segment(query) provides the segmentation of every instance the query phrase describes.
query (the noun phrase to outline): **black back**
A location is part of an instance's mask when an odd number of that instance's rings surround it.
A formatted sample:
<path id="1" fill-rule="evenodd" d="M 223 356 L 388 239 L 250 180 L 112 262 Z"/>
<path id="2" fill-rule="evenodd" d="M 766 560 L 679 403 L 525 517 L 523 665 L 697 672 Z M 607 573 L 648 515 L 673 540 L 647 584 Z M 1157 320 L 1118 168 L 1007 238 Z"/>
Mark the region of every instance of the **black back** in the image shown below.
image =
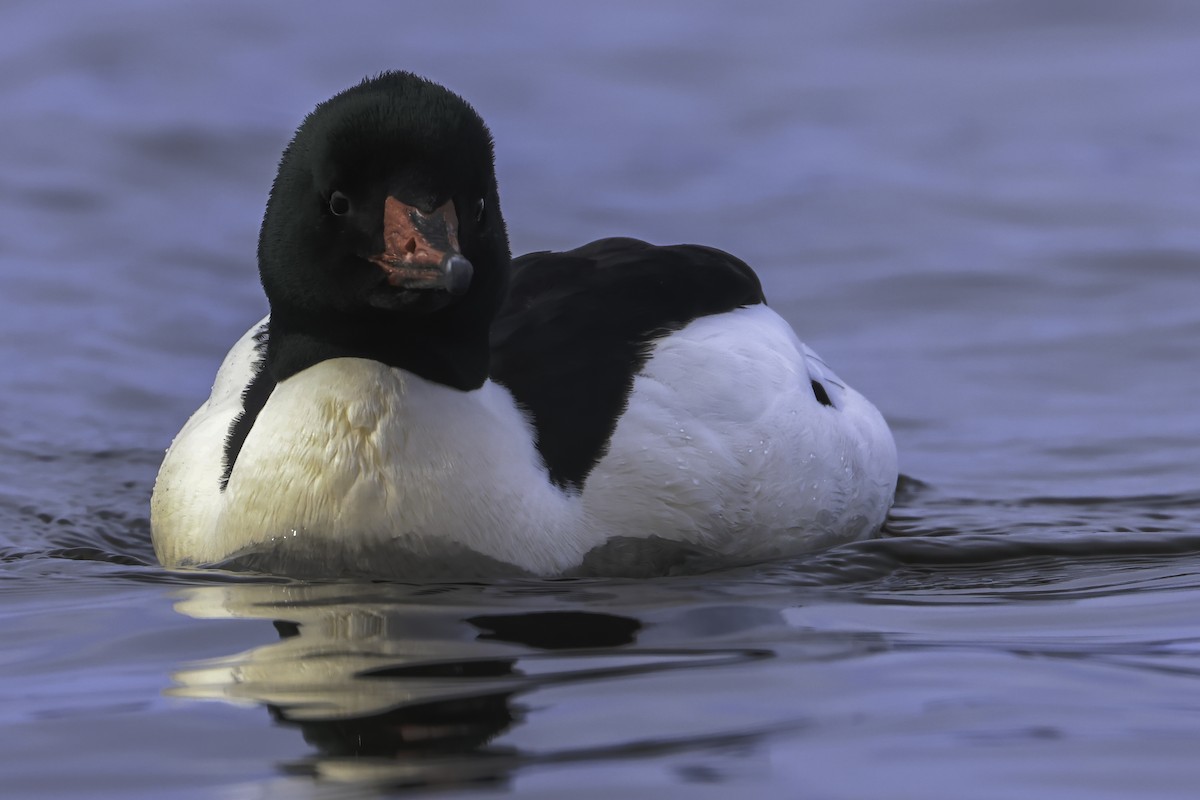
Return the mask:
<path id="1" fill-rule="evenodd" d="M 532 414 L 540 452 L 555 484 L 579 490 L 593 467 L 604 454 L 618 418 L 625 409 L 634 378 L 649 356 L 652 342 L 700 317 L 766 302 L 758 279 L 749 265 L 721 250 L 695 245 L 656 246 L 630 238 L 601 239 L 571 251 L 530 253 L 515 260 L 509 296 L 492 328 L 491 378 L 511 390 L 518 403 Z"/>

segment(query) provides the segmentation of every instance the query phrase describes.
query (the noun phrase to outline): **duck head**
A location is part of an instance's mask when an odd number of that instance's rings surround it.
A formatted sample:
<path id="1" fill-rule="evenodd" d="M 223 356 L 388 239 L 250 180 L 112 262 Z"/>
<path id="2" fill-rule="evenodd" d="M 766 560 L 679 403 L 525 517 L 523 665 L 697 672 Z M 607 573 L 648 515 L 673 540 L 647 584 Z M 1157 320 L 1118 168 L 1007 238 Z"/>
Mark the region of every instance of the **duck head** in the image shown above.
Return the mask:
<path id="1" fill-rule="evenodd" d="M 461 390 L 477 388 L 487 379 L 488 329 L 506 293 L 512 258 L 497 195 L 491 136 L 482 120 L 465 101 L 441 86 L 409 73 L 388 71 L 322 102 L 308 115 L 285 150 L 267 204 L 258 246 L 259 272 L 271 307 L 266 364 L 277 382 L 330 357 L 370 358 Z"/>

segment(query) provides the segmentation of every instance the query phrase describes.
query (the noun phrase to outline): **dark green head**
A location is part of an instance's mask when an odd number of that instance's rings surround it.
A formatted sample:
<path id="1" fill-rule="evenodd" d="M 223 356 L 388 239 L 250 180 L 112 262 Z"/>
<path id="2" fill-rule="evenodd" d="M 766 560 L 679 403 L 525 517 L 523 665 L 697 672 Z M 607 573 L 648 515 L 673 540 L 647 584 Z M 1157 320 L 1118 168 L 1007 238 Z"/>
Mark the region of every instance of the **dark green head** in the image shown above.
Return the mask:
<path id="1" fill-rule="evenodd" d="M 439 85 L 407 72 L 386 72 L 320 103 L 304 120 L 283 155 L 265 212 L 258 248 L 260 274 L 272 311 L 267 362 L 277 381 L 330 357 L 368 357 L 465 390 L 480 385 L 486 376 L 487 332 L 507 290 L 511 256 L 497 193 L 491 136 L 483 121 L 464 100 Z"/>

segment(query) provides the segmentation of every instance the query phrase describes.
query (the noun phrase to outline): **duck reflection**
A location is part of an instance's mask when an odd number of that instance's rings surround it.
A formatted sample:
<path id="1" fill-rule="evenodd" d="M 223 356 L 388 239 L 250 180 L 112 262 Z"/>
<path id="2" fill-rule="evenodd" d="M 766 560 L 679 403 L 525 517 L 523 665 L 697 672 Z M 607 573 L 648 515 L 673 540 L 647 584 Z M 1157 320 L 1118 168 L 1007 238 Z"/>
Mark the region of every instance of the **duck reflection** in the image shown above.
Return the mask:
<path id="1" fill-rule="evenodd" d="M 190 617 L 257 619 L 272 622 L 280 639 L 238 654 L 193 665 L 175 672 L 175 695 L 263 705 L 279 724 L 297 727 L 318 754 L 287 766 L 289 772 L 397 786 L 504 780 L 516 766 L 530 762 L 532 755 L 494 740 L 526 720 L 521 694 L 550 685 L 735 661 L 762 656 L 727 650 L 694 652 L 636 647 L 644 623 L 628 616 L 579 610 L 479 613 L 487 604 L 471 594 L 487 592 L 485 587 L 414 587 L 392 586 L 241 584 L 186 589 L 176 608 Z M 534 597 L 544 609 L 546 598 Z"/>

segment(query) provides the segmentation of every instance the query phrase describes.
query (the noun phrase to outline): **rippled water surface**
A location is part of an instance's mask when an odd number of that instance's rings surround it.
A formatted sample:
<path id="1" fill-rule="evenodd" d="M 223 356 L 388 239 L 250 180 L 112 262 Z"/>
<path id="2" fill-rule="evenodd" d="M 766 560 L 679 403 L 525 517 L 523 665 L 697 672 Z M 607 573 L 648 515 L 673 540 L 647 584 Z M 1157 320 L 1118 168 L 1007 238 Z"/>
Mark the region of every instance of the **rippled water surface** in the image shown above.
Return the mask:
<path id="1" fill-rule="evenodd" d="M 1200 483 L 1200 7 L 1188 2 L 937 0 L 806 3 L 411 4 L 161 3 L 45 4 L 12 0 L 0 12 L 0 509 L 0 784 L 10 797 L 365 797 L 449 787 L 451 796 L 933 798 L 1192 798 L 1200 781 Z M 266 309 L 251 260 L 262 206 L 281 146 L 311 105 L 374 71 L 400 67 L 422 72 L 463 93 L 492 125 L 508 224 L 516 251 L 572 246 L 606 234 L 709 243 L 736 252 L 758 268 L 773 306 L 892 422 L 906 479 L 885 537 L 799 559 L 688 577 L 456 585 L 308 584 L 160 570 L 150 550 L 146 503 L 162 449 L 205 394 L 226 347 Z"/>

